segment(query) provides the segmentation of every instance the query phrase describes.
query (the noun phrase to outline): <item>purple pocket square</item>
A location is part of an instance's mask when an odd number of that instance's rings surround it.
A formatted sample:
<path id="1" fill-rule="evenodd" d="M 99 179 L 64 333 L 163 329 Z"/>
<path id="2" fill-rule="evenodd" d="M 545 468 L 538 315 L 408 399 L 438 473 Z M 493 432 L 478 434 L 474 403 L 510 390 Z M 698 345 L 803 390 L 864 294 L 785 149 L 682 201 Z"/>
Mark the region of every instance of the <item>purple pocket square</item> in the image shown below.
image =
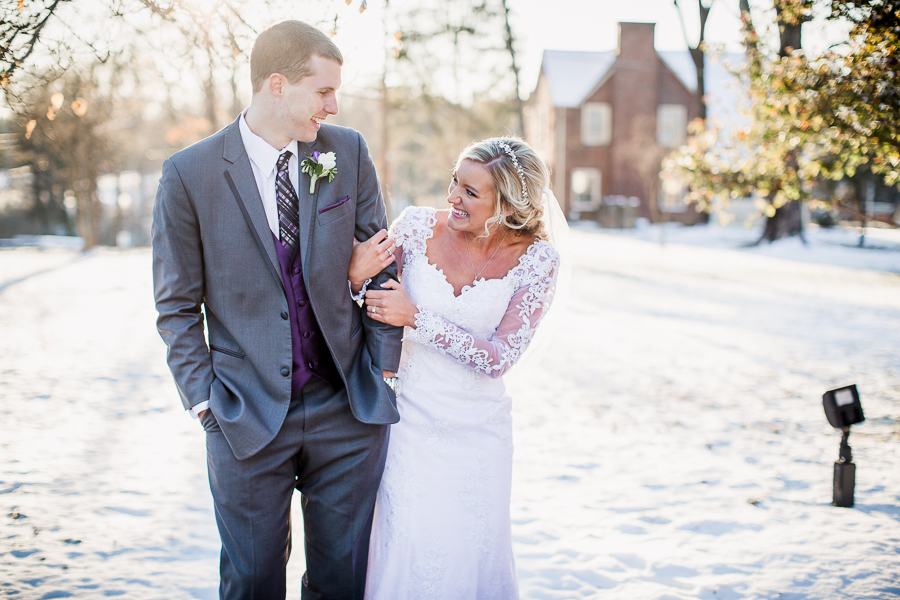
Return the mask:
<path id="1" fill-rule="evenodd" d="M 350 200 L 350 196 L 346 196 L 337 202 L 328 206 L 322 208 L 318 210 L 318 213 L 321 214 L 331 210 L 340 206 Z"/>

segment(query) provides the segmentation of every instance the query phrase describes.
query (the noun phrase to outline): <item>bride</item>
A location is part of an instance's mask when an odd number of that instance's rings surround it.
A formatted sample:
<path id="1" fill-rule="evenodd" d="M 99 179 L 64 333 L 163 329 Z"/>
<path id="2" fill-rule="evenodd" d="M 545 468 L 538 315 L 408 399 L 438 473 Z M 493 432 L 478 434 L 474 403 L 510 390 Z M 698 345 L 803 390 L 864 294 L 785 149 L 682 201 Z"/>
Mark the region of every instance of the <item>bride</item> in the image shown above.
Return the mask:
<path id="1" fill-rule="evenodd" d="M 385 470 L 378 492 L 370 545 L 366 596 L 367 600 L 518 599 L 509 510 L 512 460 L 511 402 L 501 377 L 521 358 L 554 295 L 560 256 L 548 240 L 549 202 L 556 203 L 547 186 L 549 171 L 531 147 L 519 139 L 492 138 L 471 145 L 458 156 L 448 192 L 449 211 L 423 207 L 408 207 L 391 226 L 390 239 L 375 238 L 356 247 L 350 269 L 351 284 L 356 288 L 396 258 L 403 283 L 389 281 L 384 290 L 365 292 L 365 304 L 370 318 L 405 328 L 397 400 L 401 421 L 392 427 Z"/>

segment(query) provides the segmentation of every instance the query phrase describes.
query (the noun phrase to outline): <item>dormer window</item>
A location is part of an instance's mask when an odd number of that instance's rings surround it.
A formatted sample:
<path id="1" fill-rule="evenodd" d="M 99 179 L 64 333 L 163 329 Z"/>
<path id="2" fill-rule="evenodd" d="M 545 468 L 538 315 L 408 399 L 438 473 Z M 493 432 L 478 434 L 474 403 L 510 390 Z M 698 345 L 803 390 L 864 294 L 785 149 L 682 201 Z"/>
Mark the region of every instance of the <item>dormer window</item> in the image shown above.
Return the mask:
<path id="1" fill-rule="evenodd" d="M 680 146 L 684 144 L 686 140 L 687 124 L 687 110 L 686 106 L 679 104 L 659 104 L 657 111 L 657 142 L 660 147 L 667 148 L 671 148 Z"/>
<path id="2" fill-rule="evenodd" d="M 612 125 L 612 109 L 610 104 L 606 103 L 586 103 L 582 106 L 581 113 L 581 142 L 583 146 L 606 146 L 611 143 Z"/>

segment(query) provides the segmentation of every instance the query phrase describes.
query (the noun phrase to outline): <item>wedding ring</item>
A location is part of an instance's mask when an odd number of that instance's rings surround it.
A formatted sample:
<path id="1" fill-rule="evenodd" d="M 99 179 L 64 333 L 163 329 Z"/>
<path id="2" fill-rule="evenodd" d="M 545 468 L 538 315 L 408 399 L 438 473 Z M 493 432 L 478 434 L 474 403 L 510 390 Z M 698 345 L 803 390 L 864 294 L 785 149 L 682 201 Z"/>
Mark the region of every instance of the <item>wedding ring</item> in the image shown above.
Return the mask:
<path id="1" fill-rule="evenodd" d="M 393 256 L 393 253 L 391 249 L 389 249 L 387 250 L 388 254 L 389 254 Z"/>
<path id="2" fill-rule="evenodd" d="M 374 314 L 377 314 L 377 307 L 373 306 L 372 307 L 371 306 L 373 315 Z"/>

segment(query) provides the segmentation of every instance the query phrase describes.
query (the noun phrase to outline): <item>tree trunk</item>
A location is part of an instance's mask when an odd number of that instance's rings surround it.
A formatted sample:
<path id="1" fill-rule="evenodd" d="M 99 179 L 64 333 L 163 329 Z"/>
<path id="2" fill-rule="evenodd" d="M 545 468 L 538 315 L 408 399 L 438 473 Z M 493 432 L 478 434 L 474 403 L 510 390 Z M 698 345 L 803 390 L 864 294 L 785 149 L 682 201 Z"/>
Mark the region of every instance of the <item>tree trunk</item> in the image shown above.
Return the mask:
<path id="1" fill-rule="evenodd" d="M 800 202 L 792 201 L 776 209 L 774 215 L 767 218 L 763 235 L 758 242 L 766 241 L 771 242 L 786 237 L 799 236 L 804 243 L 806 241 L 804 237 Z M 783 11 L 776 2 L 775 6 L 777 12 L 780 37 L 780 44 L 779 55 L 783 57 L 788 56 L 791 51 L 801 49 L 802 45 L 801 32 L 802 22 L 786 23 L 783 17 Z M 796 150 L 786 157 L 786 162 L 790 164 L 796 164 Z M 776 191 L 774 188 L 768 198 L 769 203 L 773 201 Z M 742 9 L 747 0 L 741 0 Z"/>
<path id="2" fill-rule="evenodd" d="M 384 59 L 384 64 L 380 86 L 380 120 L 381 128 L 380 135 L 381 147 L 376 163 L 376 169 L 389 219 L 396 216 L 393 212 L 393 207 L 391 199 L 391 177 L 389 160 L 390 144 L 390 99 L 388 93 L 387 81 L 390 56 L 386 53 Z M 390 1 L 386 0 L 384 7 L 382 29 L 386 41 L 388 37 L 388 13 L 390 6 Z"/>
<path id="3" fill-rule="evenodd" d="M 696 94 L 699 117 L 705 120 L 707 116 L 707 109 L 705 99 L 705 29 L 710 11 L 714 0 L 710 0 L 706 6 L 702 0 L 697 0 L 699 15 L 699 38 L 696 46 L 692 46 L 688 38 L 683 16 L 678 0 L 673 0 L 678 11 L 686 44 L 695 67 L 697 80 Z M 742 4 L 747 0 L 742 0 Z"/>
<path id="4" fill-rule="evenodd" d="M 74 154 L 77 158 L 73 167 L 76 176 L 72 182 L 76 197 L 76 227 L 78 235 L 84 240 L 84 251 L 90 250 L 101 242 L 101 225 L 103 214 L 103 209 L 97 193 L 97 160 L 99 156 L 97 147 L 100 142 L 96 136 L 87 135 L 76 143 Z"/>
<path id="5" fill-rule="evenodd" d="M 76 192 L 77 208 L 77 233 L 84 241 L 84 251 L 89 250 L 99 244 L 100 236 L 101 206 L 96 191 L 96 181 L 82 180 L 86 188 Z"/>
<path id="6" fill-rule="evenodd" d="M 210 134 L 219 130 L 218 117 L 218 102 L 216 84 L 214 72 L 214 50 L 211 43 L 207 38 L 206 45 L 206 50 L 208 58 L 208 62 L 206 76 L 204 79 L 204 111 L 209 122 L 210 126 Z"/>
<path id="7" fill-rule="evenodd" d="M 697 80 L 697 88 L 696 93 L 698 109 L 698 117 L 704 120 L 707 118 L 707 110 L 705 98 L 704 63 L 704 54 L 703 50 L 695 48 L 691 48 L 690 53 L 695 65 Z"/>
<path id="8" fill-rule="evenodd" d="M 511 59 L 511 67 L 513 72 L 515 85 L 515 98 L 517 105 L 517 109 L 520 131 L 520 135 L 526 137 L 526 131 L 524 111 L 524 104 L 519 93 L 520 79 L 519 69 L 516 60 L 516 53 L 514 47 L 514 39 L 512 33 L 510 22 L 510 12 L 508 4 L 508 0 L 502 0 L 505 20 L 505 35 L 506 47 Z"/>
<path id="9" fill-rule="evenodd" d="M 383 198 L 390 216 L 396 217 L 397 215 L 390 213 L 393 208 L 391 200 L 391 177 L 389 160 L 390 136 L 390 99 L 388 93 L 388 89 L 386 85 L 385 76 L 383 76 L 381 84 L 381 100 L 380 104 L 381 122 L 381 149 L 378 159 L 378 164 L 376 169 L 381 186 Z"/>
<path id="10" fill-rule="evenodd" d="M 776 9 L 778 17 L 778 24 L 780 36 L 780 43 L 779 56 L 784 57 L 789 56 L 792 50 L 799 50 L 802 46 L 801 32 L 802 30 L 802 22 L 792 23 L 785 22 L 783 18 L 783 10 L 776 3 Z"/>
<path id="11" fill-rule="evenodd" d="M 750 11 L 749 0 L 739 0 L 739 7 L 741 15 L 742 25 L 742 36 L 744 40 L 745 50 L 748 60 L 752 60 L 758 51 L 755 41 L 750 41 L 757 39 L 753 25 L 751 12 Z"/>
<path id="12" fill-rule="evenodd" d="M 801 203 L 797 202 L 790 202 L 777 209 L 774 215 L 767 218 L 764 231 L 757 243 L 765 241 L 770 242 L 787 237 L 798 236 L 804 241 L 801 212 Z"/>

